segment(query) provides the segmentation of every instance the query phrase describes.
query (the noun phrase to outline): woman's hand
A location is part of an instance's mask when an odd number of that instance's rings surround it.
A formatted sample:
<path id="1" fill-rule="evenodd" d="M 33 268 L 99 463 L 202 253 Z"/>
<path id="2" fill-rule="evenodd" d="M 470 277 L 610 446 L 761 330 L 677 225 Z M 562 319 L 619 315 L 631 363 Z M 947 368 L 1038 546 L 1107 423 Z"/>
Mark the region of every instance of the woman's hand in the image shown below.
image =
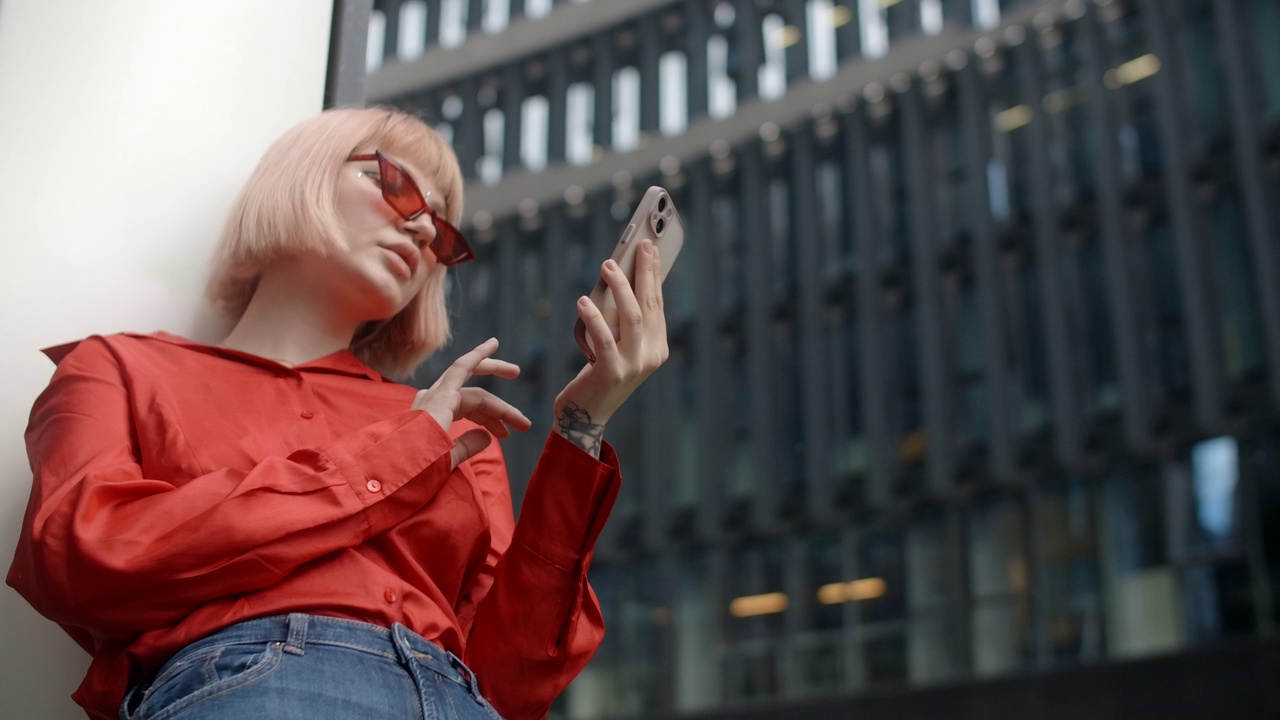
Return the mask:
<path id="1" fill-rule="evenodd" d="M 491 338 L 456 360 L 429 388 L 418 392 L 410 410 L 422 410 L 433 416 L 447 433 L 455 420 L 465 418 L 483 426 L 486 430 L 474 429 L 462 434 L 457 440 L 451 454 L 453 468 L 487 447 L 493 436 L 504 438 L 510 435 L 509 427 L 520 431 L 529 430 L 532 422 L 513 406 L 484 389 L 463 386 L 473 375 L 491 375 L 512 380 L 521 372 L 517 365 L 491 357 L 498 347 L 498 340 Z"/>
<path id="2" fill-rule="evenodd" d="M 618 310 L 619 325 L 617 341 L 596 305 L 584 296 L 578 299 L 577 308 L 594 348 L 596 362 L 585 366 L 557 397 L 554 406 L 557 432 L 578 446 L 598 457 L 604 426 L 626 399 L 657 369 L 667 360 L 669 354 L 660 275 L 660 263 L 658 251 L 651 241 L 644 240 L 637 246 L 634 291 L 625 275 L 612 259 L 602 265 L 602 277 L 609 287 Z"/>

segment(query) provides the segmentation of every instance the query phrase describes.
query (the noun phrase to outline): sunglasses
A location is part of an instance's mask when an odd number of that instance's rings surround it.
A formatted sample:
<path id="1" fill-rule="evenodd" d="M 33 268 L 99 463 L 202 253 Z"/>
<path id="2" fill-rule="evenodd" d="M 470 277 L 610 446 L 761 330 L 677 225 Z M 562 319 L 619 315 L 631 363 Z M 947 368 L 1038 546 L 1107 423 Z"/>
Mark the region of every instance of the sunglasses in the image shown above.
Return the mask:
<path id="1" fill-rule="evenodd" d="M 389 159 L 380 150 L 372 154 L 350 155 L 346 162 L 376 161 L 379 167 L 381 192 L 385 201 L 405 220 L 413 220 L 425 213 L 429 215 L 435 228 L 435 237 L 429 246 L 442 265 L 451 266 L 474 259 L 474 254 L 463 236 L 456 227 L 440 217 L 428 206 L 422 193 L 407 171 Z"/>

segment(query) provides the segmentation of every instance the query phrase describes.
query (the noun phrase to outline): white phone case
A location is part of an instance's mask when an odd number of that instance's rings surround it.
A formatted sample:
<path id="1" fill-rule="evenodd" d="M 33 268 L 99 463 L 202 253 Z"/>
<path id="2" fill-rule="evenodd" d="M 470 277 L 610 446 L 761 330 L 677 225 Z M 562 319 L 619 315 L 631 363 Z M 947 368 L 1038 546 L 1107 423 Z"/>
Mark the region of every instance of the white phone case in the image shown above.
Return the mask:
<path id="1" fill-rule="evenodd" d="M 624 229 L 611 256 L 634 286 L 635 249 L 641 240 L 649 238 L 659 250 L 661 263 L 660 278 L 664 282 L 684 243 L 685 227 L 668 192 L 659 186 L 653 186 L 648 189 L 638 205 L 629 223 Z M 617 339 L 618 337 L 618 312 L 612 293 L 603 279 L 599 279 L 588 296 L 597 306 Z M 579 318 L 575 327 L 575 338 L 587 359 L 593 363 L 595 358 L 583 321 Z"/>

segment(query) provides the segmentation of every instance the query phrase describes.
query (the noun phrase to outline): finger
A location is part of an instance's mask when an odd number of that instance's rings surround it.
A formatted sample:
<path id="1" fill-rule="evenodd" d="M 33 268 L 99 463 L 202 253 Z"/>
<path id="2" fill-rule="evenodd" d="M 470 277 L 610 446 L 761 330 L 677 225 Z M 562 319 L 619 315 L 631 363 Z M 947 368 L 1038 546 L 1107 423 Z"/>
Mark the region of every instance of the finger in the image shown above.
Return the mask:
<path id="1" fill-rule="evenodd" d="M 499 346 L 496 338 L 490 338 L 458 358 L 443 372 L 430 389 L 445 388 L 459 389 L 467 382 L 477 366 L 484 360 L 492 356 Z"/>
<path id="2" fill-rule="evenodd" d="M 647 322 L 653 313 L 654 309 L 652 299 L 655 282 L 655 259 L 653 254 L 654 246 L 651 240 L 645 239 L 636 247 L 635 268 L 634 295 L 641 310 L 643 318 Z"/>
<path id="3" fill-rule="evenodd" d="M 618 312 L 619 332 L 619 345 L 634 345 L 634 342 L 628 342 L 633 338 L 638 339 L 639 333 L 643 326 L 643 315 L 630 282 L 616 262 L 611 259 L 605 262 L 602 275 L 608 284 Z"/>
<path id="4" fill-rule="evenodd" d="M 492 440 L 492 436 L 486 430 L 474 429 L 466 432 L 457 438 L 451 452 L 452 469 L 456 469 L 464 461 L 484 450 Z"/>
<path id="5" fill-rule="evenodd" d="M 481 361 L 472 371 L 472 375 L 490 375 L 500 377 L 506 379 L 513 379 L 519 376 L 521 370 L 519 366 L 513 363 L 490 357 Z"/>
<path id="6" fill-rule="evenodd" d="M 599 309 L 589 298 L 583 296 L 578 299 L 578 311 L 595 352 L 597 362 L 602 360 L 609 364 L 615 364 L 619 356 L 617 341 Z"/>
<path id="7" fill-rule="evenodd" d="M 461 400 L 458 411 L 457 417 L 465 417 L 474 421 L 480 421 L 484 418 L 495 418 L 518 430 L 528 430 L 532 425 L 531 421 L 515 407 L 488 391 L 478 388 L 463 388 L 461 392 Z"/>
<path id="8" fill-rule="evenodd" d="M 646 333 L 652 337 L 665 339 L 667 334 L 664 297 L 662 291 L 661 264 L 661 255 L 657 245 L 651 245 L 651 268 L 652 283 L 646 302 L 646 307 L 649 311 L 646 317 Z"/>

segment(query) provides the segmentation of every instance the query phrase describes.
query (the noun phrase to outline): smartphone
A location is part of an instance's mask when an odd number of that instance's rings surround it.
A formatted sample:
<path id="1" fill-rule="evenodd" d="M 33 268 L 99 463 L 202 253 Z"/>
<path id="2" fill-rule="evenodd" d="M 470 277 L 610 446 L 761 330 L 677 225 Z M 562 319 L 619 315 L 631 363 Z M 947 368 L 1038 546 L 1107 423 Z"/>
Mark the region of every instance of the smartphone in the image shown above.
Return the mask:
<path id="1" fill-rule="evenodd" d="M 660 282 L 665 280 L 684 243 L 685 227 L 668 192 L 663 187 L 653 186 L 646 191 L 627 225 L 623 230 L 611 256 L 634 287 L 635 249 L 643 239 L 650 239 L 659 250 L 660 264 Z M 596 304 L 615 337 L 619 337 L 618 311 L 609 287 L 601 277 L 596 283 L 588 297 Z M 575 339 L 588 361 L 594 363 L 595 357 L 583 321 L 579 317 L 575 327 Z"/>

